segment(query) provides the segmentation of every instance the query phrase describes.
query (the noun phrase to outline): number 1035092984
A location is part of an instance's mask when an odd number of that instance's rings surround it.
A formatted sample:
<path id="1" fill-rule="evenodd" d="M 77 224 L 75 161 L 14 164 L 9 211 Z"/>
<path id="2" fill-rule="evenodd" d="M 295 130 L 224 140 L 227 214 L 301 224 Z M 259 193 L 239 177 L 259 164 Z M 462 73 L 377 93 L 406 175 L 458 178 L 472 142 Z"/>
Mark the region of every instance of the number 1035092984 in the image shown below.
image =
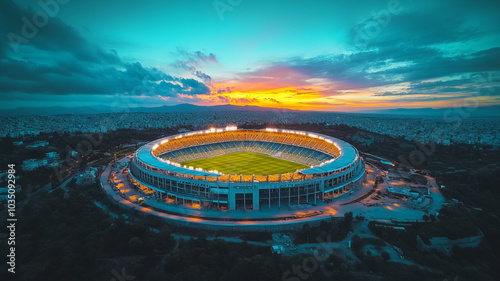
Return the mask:
<path id="1" fill-rule="evenodd" d="M 8 183 L 8 192 L 7 199 L 9 216 L 14 218 L 15 210 L 15 199 L 16 185 L 15 164 L 9 164 L 8 167 L 8 177 L 7 175 Z"/>

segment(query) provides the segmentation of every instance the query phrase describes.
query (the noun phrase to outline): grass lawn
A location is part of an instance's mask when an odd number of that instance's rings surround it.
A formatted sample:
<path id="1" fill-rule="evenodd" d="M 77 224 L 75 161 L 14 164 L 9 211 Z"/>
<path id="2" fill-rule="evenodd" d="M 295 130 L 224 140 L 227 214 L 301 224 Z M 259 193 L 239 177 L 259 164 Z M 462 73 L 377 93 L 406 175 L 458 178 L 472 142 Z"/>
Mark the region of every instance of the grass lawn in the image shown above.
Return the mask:
<path id="1" fill-rule="evenodd" d="M 257 175 L 278 174 L 293 172 L 299 169 L 308 168 L 309 166 L 260 154 L 249 152 L 238 152 L 209 158 L 193 160 L 180 163 L 182 165 L 191 166 L 195 168 L 201 168 L 206 171 L 211 170 L 216 170 L 225 174 Z"/>

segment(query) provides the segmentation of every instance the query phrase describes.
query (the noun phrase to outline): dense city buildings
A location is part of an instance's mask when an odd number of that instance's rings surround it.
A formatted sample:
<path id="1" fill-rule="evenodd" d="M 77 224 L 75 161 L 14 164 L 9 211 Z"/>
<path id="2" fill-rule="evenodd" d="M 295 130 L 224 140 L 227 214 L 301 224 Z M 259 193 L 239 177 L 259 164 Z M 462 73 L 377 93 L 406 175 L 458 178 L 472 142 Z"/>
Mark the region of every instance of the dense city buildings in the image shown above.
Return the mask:
<path id="1" fill-rule="evenodd" d="M 439 144 L 448 145 L 454 143 L 491 145 L 500 146 L 500 124 L 498 118 L 474 118 L 417 117 L 411 116 L 401 117 L 378 115 L 355 114 L 320 112 L 276 112 L 214 111 L 212 112 L 187 112 L 143 113 L 133 112 L 73 115 L 27 116 L 9 117 L 0 117 L 0 121 L 3 125 L 0 129 L 0 136 L 7 136 L 16 137 L 37 134 L 41 132 L 66 132 L 70 133 L 81 132 L 105 132 L 124 128 L 131 129 L 190 127 L 194 129 L 204 129 L 210 126 L 224 126 L 230 124 L 244 125 L 249 124 L 261 125 L 276 124 L 317 124 L 338 125 L 342 124 L 367 130 L 376 133 L 423 142 L 431 141 Z"/>

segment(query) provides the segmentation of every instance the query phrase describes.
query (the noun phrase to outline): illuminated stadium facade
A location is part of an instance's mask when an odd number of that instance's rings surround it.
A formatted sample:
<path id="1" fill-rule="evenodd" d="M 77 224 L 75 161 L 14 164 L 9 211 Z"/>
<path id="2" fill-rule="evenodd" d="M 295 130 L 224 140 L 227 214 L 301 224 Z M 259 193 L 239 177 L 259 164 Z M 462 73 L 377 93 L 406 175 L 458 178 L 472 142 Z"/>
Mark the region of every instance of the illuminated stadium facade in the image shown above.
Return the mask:
<path id="1" fill-rule="evenodd" d="M 132 182 L 137 188 L 150 195 L 151 200 L 160 201 L 170 204 L 177 204 L 197 209 L 246 210 L 279 210 L 301 205 L 302 207 L 313 206 L 321 202 L 328 202 L 339 195 L 347 193 L 355 185 L 363 181 L 365 177 L 365 166 L 356 149 L 351 145 L 341 140 L 329 136 L 301 131 L 278 129 L 238 129 L 232 125 L 222 129 L 211 129 L 175 135 L 157 140 L 147 144 L 137 150 L 129 164 L 129 175 Z M 243 151 L 255 153 L 306 165 L 307 168 L 280 174 L 253 175 L 249 174 L 226 174 L 213 170 L 208 171 L 195 167 L 187 167 L 180 164 L 187 161 L 224 155 Z"/>

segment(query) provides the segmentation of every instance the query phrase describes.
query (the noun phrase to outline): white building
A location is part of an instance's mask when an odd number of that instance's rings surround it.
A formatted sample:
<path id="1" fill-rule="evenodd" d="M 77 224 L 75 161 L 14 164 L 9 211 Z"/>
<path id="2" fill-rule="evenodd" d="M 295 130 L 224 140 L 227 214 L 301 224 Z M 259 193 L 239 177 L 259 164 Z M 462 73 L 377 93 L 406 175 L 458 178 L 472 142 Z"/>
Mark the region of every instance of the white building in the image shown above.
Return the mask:
<path id="1" fill-rule="evenodd" d="M 42 160 L 36 159 L 31 159 L 23 161 L 22 168 L 25 171 L 31 171 L 36 169 L 40 167 L 47 166 L 48 163 L 46 159 L 40 159 Z"/>
<path id="2" fill-rule="evenodd" d="M 95 182 L 96 176 L 97 168 L 91 167 L 83 171 L 85 172 L 81 174 L 77 177 L 76 178 L 76 182 L 78 185 L 89 184 Z"/>
<path id="3" fill-rule="evenodd" d="M 32 144 L 27 146 L 29 148 L 43 147 L 49 145 L 49 142 L 45 141 L 37 141 Z"/>

